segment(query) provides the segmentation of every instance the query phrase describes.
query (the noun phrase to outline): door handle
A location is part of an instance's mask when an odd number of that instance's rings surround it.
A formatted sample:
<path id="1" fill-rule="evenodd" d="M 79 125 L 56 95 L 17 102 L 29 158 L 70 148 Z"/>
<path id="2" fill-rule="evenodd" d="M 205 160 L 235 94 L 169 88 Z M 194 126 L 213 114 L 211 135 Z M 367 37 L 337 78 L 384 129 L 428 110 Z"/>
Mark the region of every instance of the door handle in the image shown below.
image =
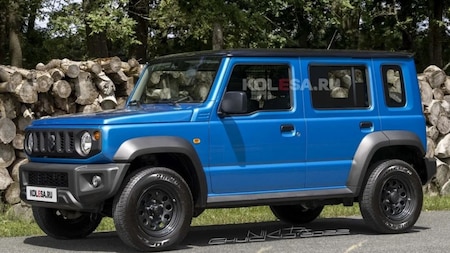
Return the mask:
<path id="1" fill-rule="evenodd" d="M 294 126 L 291 124 L 285 124 L 281 125 L 281 129 L 280 127 L 281 132 L 291 132 L 295 130 Z"/>
<path id="2" fill-rule="evenodd" d="M 369 121 L 362 121 L 364 122 L 360 122 L 360 128 L 365 128 L 363 129 L 367 128 L 371 128 L 373 127 L 373 123 Z"/>

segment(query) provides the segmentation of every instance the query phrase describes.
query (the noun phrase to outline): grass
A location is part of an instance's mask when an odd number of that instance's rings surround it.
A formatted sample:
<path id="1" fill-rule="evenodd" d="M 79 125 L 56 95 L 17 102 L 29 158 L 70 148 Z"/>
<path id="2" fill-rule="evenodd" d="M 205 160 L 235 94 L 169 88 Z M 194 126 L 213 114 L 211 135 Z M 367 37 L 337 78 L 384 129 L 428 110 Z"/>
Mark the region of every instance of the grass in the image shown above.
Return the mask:
<path id="1" fill-rule="evenodd" d="M 268 207 L 264 206 L 259 207 L 242 208 L 220 209 L 214 209 L 206 210 L 203 214 L 198 217 L 193 219 L 192 226 L 202 226 L 222 224 L 235 224 L 260 222 L 275 221 L 276 219 Z M 0 214 L 0 237 L 26 236 L 35 235 L 45 235 L 34 222 L 29 222 L 11 219 L 4 214 Z M 330 206 L 326 206 L 322 212 L 320 217 L 338 217 L 360 215 L 358 204 L 350 207 L 345 207 L 341 205 Z M 425 196 L 422 211 L 439 211 L 450 210 L 450 196 L 442 197 L 437 197 Z M 113 231 L 114 227 L 113 220 L 110 218 L 104 218 L 96 231 Z"/>

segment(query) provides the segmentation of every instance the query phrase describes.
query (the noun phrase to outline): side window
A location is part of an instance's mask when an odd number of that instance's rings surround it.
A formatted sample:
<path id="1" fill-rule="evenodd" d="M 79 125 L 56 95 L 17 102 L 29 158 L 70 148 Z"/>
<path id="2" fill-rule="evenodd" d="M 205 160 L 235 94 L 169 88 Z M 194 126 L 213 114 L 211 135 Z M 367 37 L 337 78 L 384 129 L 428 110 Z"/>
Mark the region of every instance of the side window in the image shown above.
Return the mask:
<path id="1" fill-rule="evenodd" d="M 404 85 L 402 72 L 400 66 L 394 65 L 386 65 L 382 67 L 383 83 L 384 94 L 387 107 L 402 107 L 406 104 L 405 98 Z"/>
<path id="2" fill-rule="evenodd" d="M 313 107 L 318 109 L 353 108 L 365 108 L 369 107 L 369 101 L 367 75 L 366 66 L 316 66 L 309 66 L 310 85 L 311 84 L 310 90 Z"/>
<path id="3" fill-rule="evenodd" d="M 257 65 L 243 64 L 234 66 L 233 70 L 227 85 L 227 91 L 244 91 L 247 95 L 247 99 L 248 113 L 260 110 L 286 110 L 291 108 L 290 81 L 290 67 L 287 65 Z"/>

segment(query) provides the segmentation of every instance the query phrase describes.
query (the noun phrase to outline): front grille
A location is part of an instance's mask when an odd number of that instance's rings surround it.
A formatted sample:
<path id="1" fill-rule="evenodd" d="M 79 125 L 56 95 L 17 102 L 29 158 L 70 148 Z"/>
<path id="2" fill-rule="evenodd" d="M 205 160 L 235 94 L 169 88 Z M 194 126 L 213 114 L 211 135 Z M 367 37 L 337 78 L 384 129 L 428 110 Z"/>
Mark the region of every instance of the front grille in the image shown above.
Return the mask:
<path id="1" fill-rule="evenodd" d="M 33 153 L 39 153 L 46 154 L 44 153 L 71 154 L 75 152 L 74 133 L 69 131 L 40 131 L 38 132 L 33 132 L 32 135 L 34 144 Z"/>
<path id="2" fill-rule="evenodd" d="M 30 172 L 32 171 L 28 172 L 28 184 L 34 186 L 41 186 L 60 187 L 68 187 L 68 175 L 67 173 L 59 172 Z"/>
<path id="3" fill-rule="evenodd" d="M 26 149 L 27 155 L 32 157 L 53 158 L 69 158 L 82 159 L 90 157 L 99 153 L 101 146 L 101 140 L 92 140 L 92 149 L 89 155 L 82 155 L 79 149 L 81 135 L 85 132 L 90 132 L 92 135 L 99 130 L 89 129 L 64 129 L 66 130 L 58 129 L 31 129 L 26 132 L 25 143 L 29 149 L 32 145 L 32 150 Z M 29 139 L 32 138 L 32 141 Z"/>

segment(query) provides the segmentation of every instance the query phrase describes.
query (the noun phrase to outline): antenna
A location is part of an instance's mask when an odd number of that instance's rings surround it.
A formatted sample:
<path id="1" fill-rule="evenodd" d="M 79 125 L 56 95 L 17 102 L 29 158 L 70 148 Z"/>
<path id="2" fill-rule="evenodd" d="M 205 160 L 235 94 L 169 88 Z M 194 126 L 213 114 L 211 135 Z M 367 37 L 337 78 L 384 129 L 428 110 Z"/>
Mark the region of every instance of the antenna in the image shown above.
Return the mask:
<path id="1" fill-rule="evenodd" d="M 327 49 L 328 51 L 330 49 L 335 39 L 338 32 L 337 28 L 334 33 L 328 46 Z"/>

